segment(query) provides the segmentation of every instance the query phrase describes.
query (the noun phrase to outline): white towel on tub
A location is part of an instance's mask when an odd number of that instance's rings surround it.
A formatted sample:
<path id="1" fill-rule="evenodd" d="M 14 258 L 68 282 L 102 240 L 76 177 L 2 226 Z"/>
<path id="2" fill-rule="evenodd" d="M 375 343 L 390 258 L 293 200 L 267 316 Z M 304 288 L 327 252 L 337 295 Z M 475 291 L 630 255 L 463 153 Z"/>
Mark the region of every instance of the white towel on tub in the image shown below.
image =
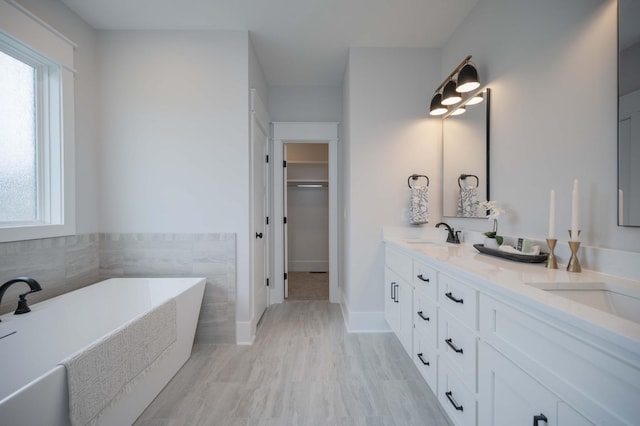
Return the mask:
<path id="1" fill-rule="evenodd" d="M 428 207 L 429 195 L 427 186 L 415 186 L 411 188 L 410 211 L 410 223 L 415 225 L 428 223 L 429 217 Z"/>
<path id="2" fill-rule="evenodd" d="M 96 424 L 101 411 L 107 407 L 124 393 L 126 385 L 150 369 L 155 361 L 163 356 L 177 339 L 176 299 L 171 300 L 134 319 L 108 335 L 62 362 L 67 371 L 70 417 L 72 425 Z"/>

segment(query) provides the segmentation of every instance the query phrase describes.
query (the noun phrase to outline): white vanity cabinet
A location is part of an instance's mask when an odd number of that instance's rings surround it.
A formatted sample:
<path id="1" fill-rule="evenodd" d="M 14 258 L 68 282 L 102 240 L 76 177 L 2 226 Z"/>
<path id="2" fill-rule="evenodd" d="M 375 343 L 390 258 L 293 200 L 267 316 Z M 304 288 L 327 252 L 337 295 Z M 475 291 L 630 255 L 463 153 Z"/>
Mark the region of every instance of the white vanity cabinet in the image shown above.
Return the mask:
<path id="1" fill-rule="evenodd" d="M 633 357 L 626 359 L 627 354 L 597 343 L 595 338 L 575 330 L 567 325 L 557 321 L 550 321 L 526 308 L 480 294 L 480 327 L 483 344 L 479 362 L 480 378 L 480 424 L 509 424 L 496 421 L 504 417 L 517 416 L 529 419 L 539 411 L 549 418 L 548 425 L 640 425 L 640 367 L 633 364 Z M 509 387 L 524 386 L 525 381 L 540 399 L 546 394 L 547 405 L 534 406 L 533 415 L 530 408 L 495 394 L 512 392 L 511 396 L 516 400 L 520 397 Z M 525 399 L 529 393 L 521 387 L 519 392 Z M 521 385 L 515 379 L 516 373 L 523 380 Z"/>
<path id="2" fill-rule="evenodd" d="M 413 333 L 413 313 L 412 309 L 413 301 L 413 286 L 410 284 L 412 272 L 412 262 L 410 258 L 403 254 L 387 247 L 385 251 L 385 318 L 391 328 L 397 336 L 405 349 L 408 353 L 412 353 Z"/>
<path id="3" fill-rule="evenodd" d="M 386 290 L 385 314 L 390 325 L 399 338 L 425 380 L 454 424 L 462 426 L 487 425 L 581 426 L 586 425 L 640 425 L 640 354 L 613 343 L 604 331 L 579 325 L 570 312 L 559 315 L 545 305 L 529 301 L 529 297 L 490 281 L 474 277 L 474 273 L 487 265 L 473 252 L 465 255 L 464 247 L 451 248 L 448 257 L 455 256 L 456 268 L 442 258 L 440 251 L 432 258 L 421 252 L 388 244 L 386 248 Z M 509 276 L 519 277 L 520 266 L 505 264 L 505 270 L 518 272 Z M 475 266 L 467 267 L 467 262 L 476 262 Z M 536 269 L 526 269 L 531 275 Z"/>

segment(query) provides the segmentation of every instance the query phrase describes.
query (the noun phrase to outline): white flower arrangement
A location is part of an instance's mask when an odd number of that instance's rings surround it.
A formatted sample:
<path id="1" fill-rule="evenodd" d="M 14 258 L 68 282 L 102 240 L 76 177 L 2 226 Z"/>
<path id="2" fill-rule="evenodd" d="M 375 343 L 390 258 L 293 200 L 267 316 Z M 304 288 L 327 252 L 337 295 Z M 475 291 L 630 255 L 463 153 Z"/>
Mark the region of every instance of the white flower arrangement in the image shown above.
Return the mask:
<path id="1" fill-rule="evenodd" d="M 488 213 L 487 218 L 489 220 L 493 220 L 493 231 L 488 231 L 483 234 L 489 238 L 495 238 L 497 243 L 500 245 L 503 243 L 503 237 L 498 235 L 497 236 L 498 224 L 498 217 L 502 214 L 506 214 L 505 210 L 499 207 L 497 201 L 493 200 L 492 201 L 487 200 L 479 202 L 478 201 L 478 205 L 486 209 Z"/>

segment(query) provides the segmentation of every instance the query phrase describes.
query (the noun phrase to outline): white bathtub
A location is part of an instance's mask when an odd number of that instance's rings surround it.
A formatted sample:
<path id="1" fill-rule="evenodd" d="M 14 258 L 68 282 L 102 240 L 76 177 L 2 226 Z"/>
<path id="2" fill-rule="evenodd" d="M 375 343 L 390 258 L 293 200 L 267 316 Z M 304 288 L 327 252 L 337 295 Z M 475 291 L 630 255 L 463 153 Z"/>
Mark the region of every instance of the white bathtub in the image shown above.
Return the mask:
<path id="1" fill-rule="evenodd" d="M 32 305 L 30 313 L 22 315 L 5 314 L 1 317 L 0 328 L 0 426 L 41 425 L 53 426 L 70 424 L 66 372 L 60 362 L 137 317 L 173 298 L 176 300 L 177 326 L 177 341 L 147 374 L 132 387 L 131 391 L 103 411 L 100 417 L 100 424 L 121 426 L 133 423 L 187 360 L 190 356 L 205 284 L 202 278 L 122 278 L 108 280 Z"/>

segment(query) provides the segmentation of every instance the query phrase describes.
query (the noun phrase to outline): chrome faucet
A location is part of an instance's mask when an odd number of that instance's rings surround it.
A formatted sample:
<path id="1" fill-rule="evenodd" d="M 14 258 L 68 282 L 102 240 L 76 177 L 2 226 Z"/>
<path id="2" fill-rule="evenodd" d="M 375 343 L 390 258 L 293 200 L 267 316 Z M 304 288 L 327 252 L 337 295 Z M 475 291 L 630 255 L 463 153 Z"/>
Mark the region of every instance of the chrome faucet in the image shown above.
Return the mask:
<path id="1" fill-rule="evenodd" d="M 4 283 L 0 288 L 0 305 L 4 294 L 9 287 L 16 283 L 23 282 L 29 285 L 30 291 L 19 295 L 19 299 L 18 306 L 14 314 L 22 314 L 27 313 L 31 311 L 27 304 L 26 295 L 42 290 L 41 286 L 37 281 L 32 278 L 28 277 L 18 277 Z"/>
<path id="2" fill-rule="evenodd" d="M 447 240 L 445 240 L 449 243 L 458 244 L 460 244 L 459 236 L 457 235 L 461 232 L 459 231 L 454 231 L 454 228 L 450 227 L 447 223 L 441 222 L 437 224 L 436 223 L 435 227 L 438 228 L 442 225 L 444 225 L 447 229 L 448 233 Z"/>

